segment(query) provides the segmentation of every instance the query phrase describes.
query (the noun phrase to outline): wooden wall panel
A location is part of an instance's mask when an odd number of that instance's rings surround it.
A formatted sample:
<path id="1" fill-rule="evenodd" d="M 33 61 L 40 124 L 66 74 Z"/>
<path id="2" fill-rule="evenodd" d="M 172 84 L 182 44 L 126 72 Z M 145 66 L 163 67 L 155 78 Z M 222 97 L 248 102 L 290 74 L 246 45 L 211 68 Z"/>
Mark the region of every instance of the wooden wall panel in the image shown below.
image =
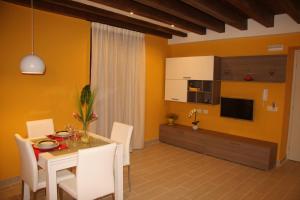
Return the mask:
<path id="1" fill-rule="evenodd" d="M 251 56 L 231 57 L 227 57 L 221 58 L 221 80 L 245 81 L 271 82 L 285 82 L 285 69 L 287 61 L 287 56 L 283 55 L 273 55 L 271 56 Z"/>

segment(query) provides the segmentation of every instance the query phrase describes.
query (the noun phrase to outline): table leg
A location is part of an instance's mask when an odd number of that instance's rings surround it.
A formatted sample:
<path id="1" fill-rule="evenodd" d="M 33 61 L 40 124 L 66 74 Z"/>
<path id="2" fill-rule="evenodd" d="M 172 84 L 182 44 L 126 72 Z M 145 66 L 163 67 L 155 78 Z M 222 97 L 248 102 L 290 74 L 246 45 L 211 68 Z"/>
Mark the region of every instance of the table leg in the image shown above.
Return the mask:
<path id="1" fill-rule="evenodd" d="M 122 144 L 119 144 L 117 147 L 116 151 L 115 164 L 114 168 L 115 172 L 115 200 L 123 200 L 123 148 Z"/>
<path id="2" fill-rule="evenodd" d="M 30 200 L 30 188 L 27 183 L 24 182 L 23 185 L 23 200 Z"/>
<path id="3" fill-rule="evenodd" d="M 46 199 L 49 200 L 57 200 L 57 187 L 56 174 L 56 170 L 52 168 L 49 164 L 48 162 L 47 164 L 47 169 L 46 190 Z"/>

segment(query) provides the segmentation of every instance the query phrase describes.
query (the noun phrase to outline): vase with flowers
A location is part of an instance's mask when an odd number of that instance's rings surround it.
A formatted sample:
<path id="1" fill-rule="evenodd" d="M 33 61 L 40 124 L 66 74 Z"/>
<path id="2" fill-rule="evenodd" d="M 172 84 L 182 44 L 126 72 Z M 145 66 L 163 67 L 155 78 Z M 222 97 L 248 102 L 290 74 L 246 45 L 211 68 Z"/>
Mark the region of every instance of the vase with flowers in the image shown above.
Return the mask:
<path id="1" fill-rule="evenodd" d="M 194 117 L 194 119 L 192 123 L 192 127 L 195 131 L 196 130 L 199 128 L 199 120 L 197 120 L 197 114 L 200 114 L 200 109 L 195 109 L 195 108 L 191 110 L 188 116 L 190 118 Z"/>
<path id="2" fill-rule="evenodd" d="M 73 115 L 73 117 L 82 123 L 83 128 L 83 132 L 81 136 L 81 141 L 84 143 L 89 143 L 89 137 L 87 133 L 87 130 L 90 123 L 98 118 L 97 114 L 92 110 L 93 105 L 95 97 L 95 91 L 92 92 L 90 88 L 90 85 L 85 85 L 87 86 L 84 86 L 81 92 L 81 94 L 78 100 L 78 112 L 74 112 Z"/>

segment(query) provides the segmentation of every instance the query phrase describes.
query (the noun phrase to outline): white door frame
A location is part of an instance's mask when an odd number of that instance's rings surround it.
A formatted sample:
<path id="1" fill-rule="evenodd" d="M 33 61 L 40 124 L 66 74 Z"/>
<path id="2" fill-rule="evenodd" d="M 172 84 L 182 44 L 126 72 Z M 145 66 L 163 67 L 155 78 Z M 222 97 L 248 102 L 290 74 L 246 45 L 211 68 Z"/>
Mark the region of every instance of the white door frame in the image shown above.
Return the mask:
<path id="1" fill-rule="evenodd" d="M 292 132 L 293 114 L 293 108 L 295 103 L 295 94 L 296 90 L 295 86 L 296 78 L 300 79 L 300 75 L 299 74 L 297 78 L 296 75 L 296 54 L 299 54 L 300 57 L 300 49 L 296 49 L 294 52 L 293 69 L 292 87 L 291 99 L 290 110 L 289 119 L 288 136 L 287 155 L 287 159 L 290 159 L 290 152 L 291 140 L 293 132 Z M 299 62 L 298 65 L 300 64 Z"/>

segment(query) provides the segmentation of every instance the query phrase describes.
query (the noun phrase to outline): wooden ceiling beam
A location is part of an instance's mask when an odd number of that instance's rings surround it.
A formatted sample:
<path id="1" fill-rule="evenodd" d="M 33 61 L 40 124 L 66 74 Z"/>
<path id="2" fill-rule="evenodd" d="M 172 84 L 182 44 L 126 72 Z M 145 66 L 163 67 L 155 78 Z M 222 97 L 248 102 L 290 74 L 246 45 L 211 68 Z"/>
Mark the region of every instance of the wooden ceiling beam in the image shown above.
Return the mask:
<path id="1" fill-rule="evenodd" d="M 264 5 L 264 6 L 269 8 L 275 15 L 284 13 L 285 11 L 280 7 L 276 1 L 278 0 L 264 0 L 259 2 Z"/>
<path id="2" fill-rule="evenodd" d="M 181 36 L 187 36 L 187 34 L 182 32 L 171 29 L 150 23 L 128 17 L 112 12 L 101 9 L 80 3 L 67 0 L 40 0 L 35 2 L 34 3 L 34 8 L 73 17 L 95 22 L 101 23 L 113 26 L 131 30 L 139 32 L 151 34 L 166 38 L 172 38 L 172 33 Z M 5 1 L 25 6 L 30 7 L 30 0 L 5 0 Z"/>
<path id="3" fill-rule="evenodd" d="M 298 23 L 300 23 L 300 1 L 298 0 L 275 0 L 275 3 L 280 6 L 280 8 L 292 18 Z"/>
<path id="4" fill-rule="evenodd" d="M 176 27 L 196 33 L 202 35 L 206 34 L 206 28 L 190 22 L 169 14 L 145 5 L 135 2 L 131 0 L 91 0 L 91 1 L 122 10 L 128 12 L 132 12 L 137 15 L 152 19 L 158 21 L 168 24 L 173 25 Z"/>
<path id="5" fill-rule="evenodd" d="M 257 0 L 225 0 L 229 3 L 240 10 L 247 15 L 266 27 L 273 27 L 274 25 L 274 15 L 268 8 L 263 6 L 264 5 L 259 3 L 261 2 Z"/>
<path id="6" fill-rule="evenodd" d="M 154 31 L 159 31 L 167 33 L 172 35 L 176 35 L 182 37 L 186 37 L 187 33 L 180 31 L 168 28 L 148 22 L 130 17 L 125 16 L 114 12 L 109 11 L 95 7 L 81 3 L 76 2 L 69 0 L 40 0 L 38 1 L 43 1 L 70 8 L 83 11 L 89 13 L 93 14 L 119 21 L 123 23 L 127 23 L 146 28 L 156 30 Z"/>
<path id="7" fill-rule="evenodd" d="M 161 11 L 170 14 L 199 25 L 210 29 L 220 33 L 225 32 L 225 23 L 219 20 L 188 5 L 184 3 L 177 0 L 178 1 L 164 0 L 133 0 L 137 2 Z"/>
<path id="8" fill-rule="evenodd" d="M 247 30 L 247 16 L 243 15 L 237 10 L 229 4 L 227 4 L 219 0 L 180 0 L 187 4 L 208 14 L 228 24 L 241 30 Z"/>

